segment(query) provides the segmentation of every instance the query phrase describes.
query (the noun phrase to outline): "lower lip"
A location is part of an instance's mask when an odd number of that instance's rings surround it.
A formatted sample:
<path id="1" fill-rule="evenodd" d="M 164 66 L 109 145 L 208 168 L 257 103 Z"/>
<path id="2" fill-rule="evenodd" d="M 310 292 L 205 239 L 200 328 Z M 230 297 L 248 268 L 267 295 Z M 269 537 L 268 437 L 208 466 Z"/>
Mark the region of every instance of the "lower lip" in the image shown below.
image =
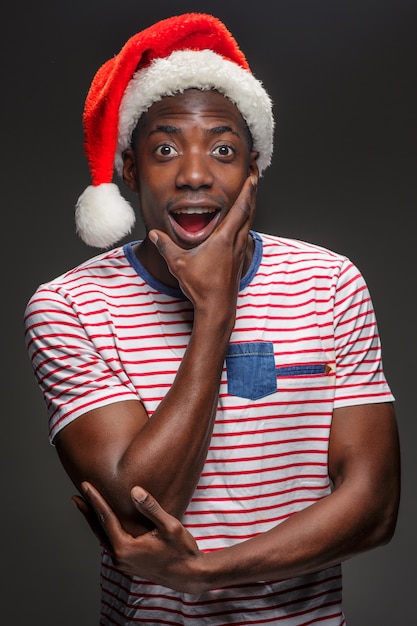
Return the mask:
<path id="1" fill-rule="evenodd" d="M 183 242 L 189 244 L 197 245 L 202 242 L 210 236 L 213 231 L 216 227 L 219 221 L 220 217 L 220 212 L 217 212 L 207 225 L 201 229 L 194 232 L 184 229 L 170 214 L 170 220 L 174 231 L 177 237 Z"/>

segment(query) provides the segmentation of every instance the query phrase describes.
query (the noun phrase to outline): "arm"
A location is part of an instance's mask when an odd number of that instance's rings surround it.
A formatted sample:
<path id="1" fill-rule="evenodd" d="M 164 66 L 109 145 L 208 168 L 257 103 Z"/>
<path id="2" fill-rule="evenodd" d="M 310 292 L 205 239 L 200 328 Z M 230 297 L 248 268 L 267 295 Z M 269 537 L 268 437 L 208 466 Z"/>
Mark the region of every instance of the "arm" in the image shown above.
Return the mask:
<path id="1" fill-rule="evenodd" d="M 393 408 L 391 404 L 373 404 L 335 409 L 330 441 L 329 460 L 329 472 L 334 485 L 333 493 L 289 518 L 278 527 L 243 544 L 232 547 L 226 563 L 221 554 L 212 553 L 208 559 L 209 577 L 220 568 L 223 585 L 272 578 L 286 578 L 300 575 L 334 565 L 354 555 L 388 542 L 394 531 L 399 501 L 399 448 Z"/>
<path id="2" fill-rule="evenodd" d="M 63 465 L 77 487 L 86 479 L 101 491 L 130 531 L 136 534 L 145 531 L 130 498 L 130 490 L 136 484 L 142 484 L 154 494 L 171 514 L 180 516 L 187 505 L 200 475 L 211 436 L 217 404 L 219 386 L 225 355 L 235 319 L 236 301 L 242 269 L 248 243 L 248 231 L 253 218 L 255 202 L 255 179 L 248 178 L 238 199 L 223 222 L 208 240 L 193 250 L 180 249 L 163 233 L 150 232 L 150 236 L 194 306 L 194 320 L 190 341 L 173 384 L 150 420 L 139 400 L 120 402 L 90 411 L 64 428 L 56 438 L 56 446 Z"/>
<path id="3" fill-rule="evenodd" d="M 293 577 L 334 565 L 354 555 L 389 541 L 395 528 L 399 499 L 400 467 L 398 437 L 393 406 L 387 403 L 340 408 L 335 410 L 330 440 L 329 469 L 334 486 L 332 494 L 293 515 L 281 524 L 256 537 L 228 548 L 201 554 L 189 533 L 172 517 L 162 510 L 152 497 L 139 488 L 132 489 L 132 497 L 138 509 L 155 523 L 158 530 L 135 539 L 125 532 L 108 506 L 95 489 L 87 488 L 86 496 L 101 521 L 100 532 L 85 502 L 76 497 L 76 503 L 89 520 L 98 535 L 104 529 L 106 536 L 105 542 L 111 550 L 117 567 L 130 574 L 136 574 L 172 588 L 196 594 L 214 588 L 263 580 Z"/>

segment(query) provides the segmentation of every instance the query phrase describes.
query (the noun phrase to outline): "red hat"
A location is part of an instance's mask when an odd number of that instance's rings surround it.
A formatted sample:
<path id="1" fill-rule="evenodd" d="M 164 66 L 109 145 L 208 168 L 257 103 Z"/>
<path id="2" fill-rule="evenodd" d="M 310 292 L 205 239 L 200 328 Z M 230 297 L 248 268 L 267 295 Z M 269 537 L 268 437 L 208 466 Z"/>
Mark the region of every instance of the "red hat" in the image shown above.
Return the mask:
<path id="1" fill-rule="evenodd" d="M 155 101 L 193 87 L 204 90 L 216 89 L 235 103 L 246 122 L 252 135 L 254 150 L 259 152 L 258 164 L 260 175 L 269 164 L 272 156 L 274 124 L 271 101 L 261 82 L 254 77 L 238 44 L 222 22 L 213 16 L 199 13 L 189 13 L 163 20 L 131 37 L 116 56 L 107 61 L 96 73 L 86 99 L 83 120 L 85 141 L 84 146 L 90 169 L 92 182 L 79 198 L 76 207 L 76 231 L 87 245 L 103 248 L 110 247 L 130 232 L 135 222 L 135 214 L 130 204 L 121 196 L 118 186 L 112 183 L 114 169 L 121 176 L 123 163 L 122 154 L 130 145 L 132 133 L 140 117 Z"/>

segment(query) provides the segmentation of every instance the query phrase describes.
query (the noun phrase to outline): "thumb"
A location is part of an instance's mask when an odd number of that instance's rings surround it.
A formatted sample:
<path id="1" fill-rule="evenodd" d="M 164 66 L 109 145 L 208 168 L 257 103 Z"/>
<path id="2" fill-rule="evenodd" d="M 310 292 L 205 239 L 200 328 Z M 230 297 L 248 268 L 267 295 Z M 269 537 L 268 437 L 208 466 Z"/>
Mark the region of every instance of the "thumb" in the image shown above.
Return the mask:
<path id="1" fill-rule="evenodd" d="M 179 277 L 181 274 L 181 269 L 183 266 L 184 260 L 187 256 L 188 252 L 183 249 L 172 240 L 169 235 L 164 232 L 154 229 L 149 231 L 148 236 L 149 240 L 155 245 L 159 253 L 165 261 L 170 272 L 179 282 L 181 287 L 181 281 Z"/>
<path id="2" fill-rule="evenodd" d="M 168 523 L 173 517 L 163 509 L 152 495 L 140 486 L 134 486 L 131 491 L 131 497 L 138 511 L 152 522 L 160 530 L 166 529 Z"/>
<path id="3" fill-rule="evenodd" d="M 175 251 L 179 251 L 181 250 L 171 239 L 167 234 L 161 231 L 153 229 L 148 232 L 148 237 L 158 250 L 161 255 L 166 259 L 170 254 L 170 250 L 173 250 L 172 255 Z"/>

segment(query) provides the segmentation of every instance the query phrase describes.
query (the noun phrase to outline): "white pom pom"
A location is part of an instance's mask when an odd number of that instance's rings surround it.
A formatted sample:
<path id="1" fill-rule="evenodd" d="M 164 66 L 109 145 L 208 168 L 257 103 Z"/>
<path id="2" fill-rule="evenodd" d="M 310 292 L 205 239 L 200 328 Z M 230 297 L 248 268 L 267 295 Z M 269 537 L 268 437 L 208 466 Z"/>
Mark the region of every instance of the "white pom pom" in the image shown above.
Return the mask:
<path id="1" fill-rule="evenodd" d="M 100 248 L 109 248 L 129 233 L 133 228 L 135 221 L 135 214 L 129 202 L 121 196 L 118 186 L 113 183 L 106 183 L 96 186 L 89 185 L 78 199 L 75 212 L 76 232 L 87 245 Z"/>

